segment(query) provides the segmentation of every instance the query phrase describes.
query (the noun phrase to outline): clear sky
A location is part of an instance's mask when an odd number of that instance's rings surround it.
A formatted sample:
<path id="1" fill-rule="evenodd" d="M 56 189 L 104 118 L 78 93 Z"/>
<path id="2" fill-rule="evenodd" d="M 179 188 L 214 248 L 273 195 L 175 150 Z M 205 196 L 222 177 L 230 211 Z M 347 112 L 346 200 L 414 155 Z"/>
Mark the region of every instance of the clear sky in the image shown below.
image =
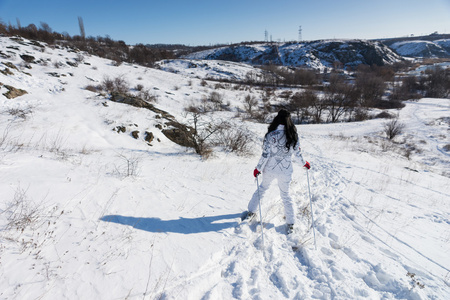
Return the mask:
<path id="1" fill-rule="evenodd" d="M 0 0 L 0 21 L 17 26 L 17 19 L 23 27 L 32 23 L 39 27 L 41 22 L 45 22 L 56 32 L 79 35 L 78 16 L 83 18 L 86 36 L 109 36 L 115 40 L 122 40 L 129 44 L 141 43 L 146 44 L 167 43 L 193 45 L 206 45 L 222 43 L 233 43 L 245 41 L 261 41 L 265 39 L 265 30 L 274 41 L 290 41 L 299 39 L 299 25 L 302 29 L 302 40 L 343 38 L 368 39 L 394 37 L 413 35 L 427 35 L 436 31 L 440 33 L 450 33 L 450 0 L 265 0 L 130 0 L 126 1 L 104 0 Z"/>

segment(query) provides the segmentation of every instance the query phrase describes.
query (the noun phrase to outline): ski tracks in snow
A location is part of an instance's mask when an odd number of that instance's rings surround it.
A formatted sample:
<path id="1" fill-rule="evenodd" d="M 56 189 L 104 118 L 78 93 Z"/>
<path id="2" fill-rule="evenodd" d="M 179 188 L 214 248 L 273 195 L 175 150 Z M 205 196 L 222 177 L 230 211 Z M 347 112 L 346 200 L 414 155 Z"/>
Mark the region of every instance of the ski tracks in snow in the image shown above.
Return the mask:
<path id="1" fill-rule="evenodd" d="M 240 228 L 228 228 L 223 230 L 223 250 L 212 257 L 206 265 L 188 278 L 180 280 L 166 292 L 167 300 L 182 296 L 186 299 L 356 299 L 361 298 L 376 299 L 385 297 L 391 299 L 422 299 L 424 294 L 419 288 L 414 289 L 405 274 L 411 270 L 432 286 L 432 279 L 428 273 L 423 271 L 411 260 L 399 252 L 393 228 L 385 228 L 388 238 L 374 231 L 375 227 L 385 227 L 375 214 L 369 216 L 371 222 L 366 221 L 368 216 L 359 211 L 348 196 L 348 189 L 359 183 L 350 180 L 342 174 L 351 166 L 325 158 L 320 149 L 315 147 L 315 155 L 311 155 L 312 168 L 309 172 L 312 203 L 316 231 L 317 249 L 315 251 L 307 182 L 305 170 L 298 168 L 294 171 L 294 179 L 291 186 L 291 194 L 296 201 L 298 221 L 293 235 L 287 236 L 282 202 L 278 195 L 270 200 L 270 196 L 263 199 L 264 246 L 261 237 L 261 228 L 259 216 L 249 225 L 244 225 Z M 294 245 L 303 245 L 296 253 L 290 247 Z"/>
<path id="2" fill-rule="evenodd" d="M 345 184 L 338 172 L 331 164 L 318 159 L 310 173 L 313 208 L 317 231 L 318 251 L 314 251 L 314 245 L 308 193 L 305 170 L 295 170 L 291 188 L 292 196 L 296 199 L 298 220 L 295 231 L 289 238 L 286 234 L 283 204 L 279 198 L 273 200 L 263 199 L 264 246 L 261 235 L 261 228 L 259 216 L 250 224 L 224 231 L 224 247 L 222 255 L 218 255 L 196 273 L 179 283 L 173 290 L 184 289 L 180 286 L 197 286 L 184 295 L 188 299 L 330 299 L 342 294 L 343 298 L 353 296 L 353 290 L 342 289 L 340 285 L 345 276 L 334 264 L 332 256 L 333 247 L 337 242 L 337 236 L 329 229 L 338 210 L 336 203 L 340 200 Z M 296 253 L 292 249 L 293 244 L 303 246 Z"/>

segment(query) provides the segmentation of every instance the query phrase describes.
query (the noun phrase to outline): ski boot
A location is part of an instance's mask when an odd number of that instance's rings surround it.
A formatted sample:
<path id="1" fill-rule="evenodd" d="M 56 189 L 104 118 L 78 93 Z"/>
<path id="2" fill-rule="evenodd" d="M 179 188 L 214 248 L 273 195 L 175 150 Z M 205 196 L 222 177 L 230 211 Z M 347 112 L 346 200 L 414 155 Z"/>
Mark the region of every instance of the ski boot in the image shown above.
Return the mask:
<path id="1" fill-rule="evenodd" d="M 252 220 L 256 215 L 255 213 L 251 212 L 245 212 L 241 217 L 241 221 L 246 221 L 248 222 Z"/>
<path id="2" fill-rule="evenodd" d="M 287 224 L 287 234 L 290 234 L 294 232 L 294 224 Z"/>

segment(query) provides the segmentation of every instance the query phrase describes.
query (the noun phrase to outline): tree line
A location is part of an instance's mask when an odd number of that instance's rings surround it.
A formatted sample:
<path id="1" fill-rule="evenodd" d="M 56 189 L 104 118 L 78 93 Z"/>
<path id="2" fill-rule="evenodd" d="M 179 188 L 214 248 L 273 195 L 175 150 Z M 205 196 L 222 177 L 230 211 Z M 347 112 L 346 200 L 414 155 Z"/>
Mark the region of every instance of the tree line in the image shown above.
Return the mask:
<path id="1" fill-rule="evenodd" d="M 246 75 L 246 82 L 255 85 L 260 84 L 265 87 L 287 88 L 279 97 L 284 98 L 284 106 L 295 113 L 297 123 L 312 123 L 350 121 L 360 121 L 369 118 L 368 110 L 372 108 L 385 109 L 394 109 L 404 107 L 403 101 L 419 99 L 423 97 L 440 98 L 448 98 L 450 94 L 450 69 L 432 65 L 418 75 L 409 75 L 409 71 L 415 67 L 411 63 L 406 61 L 394 65 L 378 66 L 359 65 L 356 69 L 352 70 L 333 69 L 329 72 L 323 73 L 313 69 L 280 67 L 275 65 L 263 66 L 263 76 L 258 76 L 254 73 Z M 300 87 L 299 92 L 292 92 Z M 265 105 L 263 109 L 269 109 Z"/>
<path id="2" fill-rule="evenodd" d="M 133 46 L 129 46 L 122 40 L 117 41 L 108 36 L 103 37 L 99 36 L 95 37 L 90 36 L 86 37 L 83 22 L 79 17 L 80 35 L 71 36 L 66 32 L 60 33 L 53 31 L 47 23 L 41 22 L 39 27 L 32 23 L 24 27 L 20 25 L 20 20 L 17 21 L 17 26 L 9 25 L 0 22 L 0 34 L 8 36 L 20 36 L 27 39 L 43 42 L 52 45 L 64 46 L 86 52 L 93 55 L 112 60 L 118 65 L 124 62 L 133 63 L 151 67 L 156 61 L 174 58 L 174 52 L 159 48 L 152 48 L 142 44 L 138 44 Z"/>

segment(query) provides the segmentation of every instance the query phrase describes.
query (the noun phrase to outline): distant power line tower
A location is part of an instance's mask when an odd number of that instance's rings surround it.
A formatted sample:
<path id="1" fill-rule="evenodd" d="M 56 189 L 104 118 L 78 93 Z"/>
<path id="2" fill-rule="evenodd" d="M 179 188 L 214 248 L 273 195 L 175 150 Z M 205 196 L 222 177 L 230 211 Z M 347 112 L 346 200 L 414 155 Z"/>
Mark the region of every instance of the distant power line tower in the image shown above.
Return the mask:
<path id="1" fill-rule="evenodd" d="M 299 25 L 298 36 L 299 41 L 302 41 L 302 27 L 300 26 Z"/>
<path id="2" fill-rule="evenodd" d="M 268 42 L 268 32 L 269 31 L 265 30 L 265 42 Z"/>

